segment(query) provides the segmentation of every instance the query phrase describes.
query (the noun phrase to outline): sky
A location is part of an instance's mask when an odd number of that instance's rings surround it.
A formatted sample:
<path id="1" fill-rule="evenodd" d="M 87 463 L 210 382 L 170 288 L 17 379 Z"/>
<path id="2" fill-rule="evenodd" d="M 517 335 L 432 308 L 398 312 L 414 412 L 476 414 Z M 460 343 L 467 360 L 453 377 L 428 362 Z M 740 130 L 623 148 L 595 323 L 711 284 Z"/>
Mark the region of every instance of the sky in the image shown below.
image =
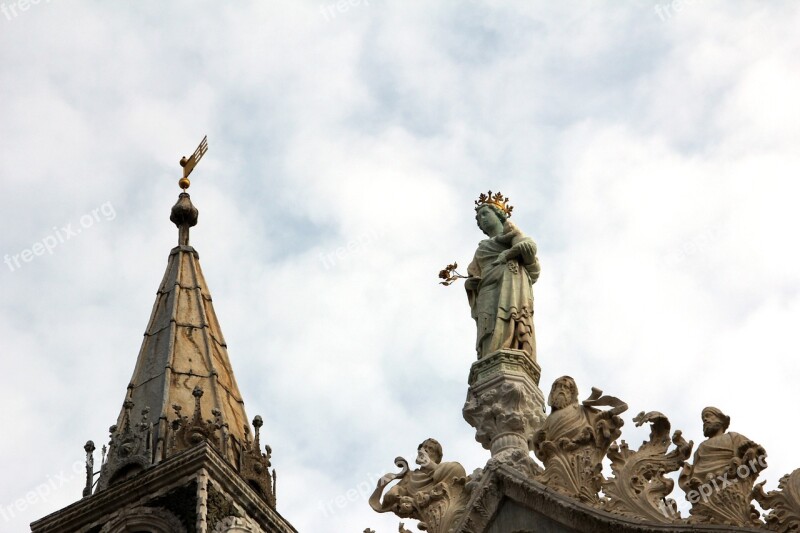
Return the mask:
<path id="1" fill-rule="evenodd" d="M 205 2 L 0 1 L 0 353 L 0 398 L 5 420 L 0 447 L 0 532 L 22 532 L 33 521 L 81 498 L 84 442 L 107 443 L 108 428 L 116 420 L 177 230 L 168 220 L 181 172 L 178 161 L 208 135 L 209 150 L 192 175 L 190 194 L 201 215 L 192 233 L 249 417 L 260 413 L 278 476 L 277 509 L 302 532 L 397 532 L 398 518 L 372 512 L 366 498 L 398 454 L 412 460 L 418 443 L 431 436 L 442 442 L 445 460 L 461 462 L 470 473 L 490 458 L 461 416 L 476 335 L 462 283 L 438 286 L 437 272 L 453 260 L 465 267 L 483 236 L 475 224 L 473 202 L 481 192 L 502 190 L 514 207 L 512 221 L 537 242 L 542 273 L 534 288 L 537 349 L 545 395 L 556 377 L 573 375 L 584 399 L 593 385 L 628 402 L 623 438 L 636 448 L 648 433 L 631 422 L 639 411 L 659 410 L 696 445 L 703 440 L 700 410 L 713 404 L 732 417 L 731 428 L 763 445 L 768 452 L 767 489 L 799 465 L 794 389 L 799 380 L 800 256 L 793 233 L 800 225 L 800 152 L 800 6 L 795 2 L 652 0 L 615 2 L 345 0 Z M 686 514 L 683 493 L 672 492 Z"/>

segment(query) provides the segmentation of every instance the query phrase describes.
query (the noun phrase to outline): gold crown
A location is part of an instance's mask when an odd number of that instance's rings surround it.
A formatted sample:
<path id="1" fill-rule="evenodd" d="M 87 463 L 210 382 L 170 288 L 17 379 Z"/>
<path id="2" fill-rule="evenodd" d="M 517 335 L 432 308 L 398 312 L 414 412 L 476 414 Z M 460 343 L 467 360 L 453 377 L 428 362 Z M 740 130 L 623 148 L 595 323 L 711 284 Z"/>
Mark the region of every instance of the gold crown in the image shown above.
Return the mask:
<path id="1" fill-rule="evenodd" d="M 493 195 L 490 189 L 487 194 L 481 193 L 479 197 L 475 202 L 475 211 L 486 205 L 492 205 L 504 211 L 509 218 L 513 210 L 513 206 L 508 205 L 509 198 L 503 196 L 499 191 Z"/>

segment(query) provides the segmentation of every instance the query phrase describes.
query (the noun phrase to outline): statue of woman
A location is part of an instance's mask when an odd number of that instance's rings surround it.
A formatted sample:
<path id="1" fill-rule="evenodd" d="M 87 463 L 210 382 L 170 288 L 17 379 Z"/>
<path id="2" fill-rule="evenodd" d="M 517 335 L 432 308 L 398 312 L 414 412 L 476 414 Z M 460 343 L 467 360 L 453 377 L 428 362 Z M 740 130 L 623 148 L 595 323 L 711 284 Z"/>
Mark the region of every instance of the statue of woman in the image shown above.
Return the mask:
<path id="1" fill-rule="evenodd" d="M 479 227 L 488 238 L 480 242 L 468 270 L 468 276 L 465 282 L 469 302 L 477 328 L 476 348 L 479 359 L 497 350 L 510 349 L 525 351 L 532 360 L 536 360 L 535 336 L 533 322 L 533 305 L 532 284 L 537 281 L 540 271 L 536 244 L 531 238 L 526 236 L 508 219 L 513 208 L 507 205 L 508 198 L 503 197 L 499 192 L 493 196 L 490 190 L 488 195 L 481 194 L 476 203 L 476 219 Z"/>

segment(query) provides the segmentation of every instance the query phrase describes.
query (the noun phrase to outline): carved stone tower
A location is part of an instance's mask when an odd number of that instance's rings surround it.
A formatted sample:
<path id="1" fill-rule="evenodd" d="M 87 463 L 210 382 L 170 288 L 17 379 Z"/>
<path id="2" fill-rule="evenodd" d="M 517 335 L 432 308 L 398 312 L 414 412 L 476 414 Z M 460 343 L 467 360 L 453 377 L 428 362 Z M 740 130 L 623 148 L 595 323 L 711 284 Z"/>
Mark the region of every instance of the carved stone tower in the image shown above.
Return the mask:
<path id="1" fill-rule="evenodd" d="M 257 415 L 250 426 L 195 248 L 189 246 L 189 228 L 197 224 L 198 214 L 187 192 L 182 192 L 169 217 L 179 228 L 179 245 L 171 250 L 164 278 L 160 285 L 131 380 L 117 422 L 110 429 L 110 444 L 104 452 L 99 470 L 95 472 L 92 441 L 85 446 L 87 457 L 87 483 L 82 500 L 31 524 L 33 533 L 58 532 L 104 533 L 139 532 L 159 533 L 288 532 L 297 531 L 276 511 L 276 475 L 270 461 L 271 448 L 261 444 L 262 418 Z"/>

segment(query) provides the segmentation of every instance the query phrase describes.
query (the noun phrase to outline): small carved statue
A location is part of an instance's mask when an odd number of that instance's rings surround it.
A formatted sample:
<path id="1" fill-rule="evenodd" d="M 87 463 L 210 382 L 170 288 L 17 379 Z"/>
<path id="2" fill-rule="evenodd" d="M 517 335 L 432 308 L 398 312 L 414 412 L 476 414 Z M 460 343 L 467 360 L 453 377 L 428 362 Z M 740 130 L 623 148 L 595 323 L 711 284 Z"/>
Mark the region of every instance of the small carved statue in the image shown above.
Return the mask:
<path id="1" fill-rule="evenodd" d="M 686 494 L 687 500 L 692 504 L 690 522 L 720 524 L 742 527 L 760 525 L 759 514 L 751 503 L 753 485 L 761 470 L 767 467 L 765 449 L 743 435 L 733 432 L 727 432 L 731 418 L 715 407 L 707 407 L 702 410 L 703 432 L 707 439 L 698 446 L 692 464 L 685 464 L 679 478 L 679 485 Z"/>
<path id="2" fill-rule="evenodd" d="M 536 282 L 540 273 L 536 244 L 531 238 L 526 236 L 509 220 L 513 207 L 507 205 L 508 199 L 499 193 L 493 195 L 490 190 L 488 195 L 482 194 L 475 203 L 477 225 L 489 237 L 479 243 L 473 260 L 468 267 L 465 285 L 473 317 L 476 322 L 477 334 L 476 348 L 479 359 L 495 351 L 506 348 L 524 351 L 532 360 L 536 361 L 536 347 L 533 320 L 533 305 L 532 284 Z"/>
<path id="3" fill-rule="evenodd" d="M 383 476 L 378 482 L 375 490 L 369 500 L 369 505 L 378 513 L 393 512 L 401 518 L 412 518 L 420 521 L 419 528 L 434 533 L 445 533 L 462 514 L 466 506 L 468 493 L 464 490 L 466 472 L 458 462 L 441 462 L 443 455 L 441 446 L 435 439 L 429 438 L 419 445 L 416 463 L 420 467 L 410 472 L 407 461 L 399 456 L 394 463 L 403 469 L 399 474 L 390 473 Z M 388 490 L 381 501 L 381 495 L 388 484 L 398 479 L 398 483 Z"/>
<path id="4" fill-rule="evenodd" d="M 537 476 L 537 480 L 558 492 L 591 504 L 599 504 L 598 493 L 602 485 L 602 461 L 611 444 L 621 435 L 620 429 L 624 423 L 618 415 L 627 410 L 627 404 L 612 396 L 602 396 L 602 391 L 593 387 L 591 397 L 579 404 L 577 386 L 573 378 L 564 375 L 553 382 L 548 402 L 552 409 L 543 426 L 534 436 L 533 449 L 537 457 L 543 462 L 545 469 L 543 474 Z M 612 408 L 605 411 L 598 410 L 596 406 L 608 406 Z"/>

